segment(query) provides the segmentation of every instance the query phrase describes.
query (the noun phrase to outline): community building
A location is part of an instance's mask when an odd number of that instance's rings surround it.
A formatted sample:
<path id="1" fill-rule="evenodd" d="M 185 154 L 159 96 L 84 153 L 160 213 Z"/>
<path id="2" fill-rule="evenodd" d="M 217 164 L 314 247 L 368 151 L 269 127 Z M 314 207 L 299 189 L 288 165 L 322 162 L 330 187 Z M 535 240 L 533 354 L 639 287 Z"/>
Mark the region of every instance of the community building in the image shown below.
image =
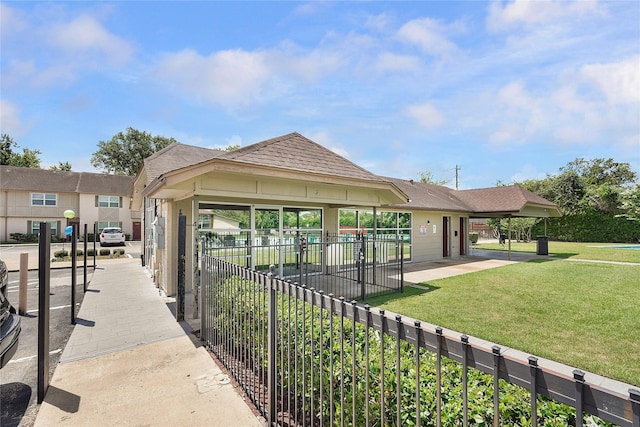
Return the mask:
<path id="1" fill-rule="evenodd" d="M 409 263 L 466 256 L 470 249 L 468 237 L 470 218 L 530 216 L 542 218 L 561 216 L 554 204 L 519 186 L 510 186 L 460 191 L 441 186 L 376 175 L 297 133 L 291 133 L 231 151 L 215 150 L 175 143 L 147 158 L 133 185 L 132 210 L 141 212 L 145 264 L 151 271 L 157 286 L 174 296 L 178 279 L 178 217 L 186 216 L 186 284 L 188 291 L 195 288 L 198 249 L 202 239 L 210 238 L 223 245 L 273 244 L 306 236 L 309 241 L 327 234 L 367 233 L 376 236 L 392 236 L 404 242 L 403 258 Z"/>
<path id="2" fill-rule="evenodd" d="M 8 242 L 17 240 L 12 237 L 16 233 L 38 235 L 41 221 L 50 223 L 52 237 L 65 238 L 65 227 L 77 223 L 81 232 L 86 224 L 90 234 L 96 225 L 99 231 L 106 227 L 119 227 L 134 240 L 141 238 L 141 217 L 139 211 L 130 210 L 133 177 L 94 173 L 63 171 L 7 166 L 0 166 L 0 241 Z M 64 211 L 73 211 L 74 218 L 65 218 Z"/>

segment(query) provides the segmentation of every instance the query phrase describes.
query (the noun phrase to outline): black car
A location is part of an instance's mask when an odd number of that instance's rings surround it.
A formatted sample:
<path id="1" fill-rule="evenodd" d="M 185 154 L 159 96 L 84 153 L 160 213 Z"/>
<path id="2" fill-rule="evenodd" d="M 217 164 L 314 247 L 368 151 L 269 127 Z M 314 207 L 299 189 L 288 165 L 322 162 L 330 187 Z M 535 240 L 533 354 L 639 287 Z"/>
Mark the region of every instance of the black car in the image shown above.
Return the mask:
<path id="1" fill-rule="evenodd" d="M 8 277 L 8 273 L 6 265 L 4 261 L 0 260 L 0 368 L 4 367 L 15 353 L 17 349 L 21 328 L 20 319 L 7 299 Z"/>

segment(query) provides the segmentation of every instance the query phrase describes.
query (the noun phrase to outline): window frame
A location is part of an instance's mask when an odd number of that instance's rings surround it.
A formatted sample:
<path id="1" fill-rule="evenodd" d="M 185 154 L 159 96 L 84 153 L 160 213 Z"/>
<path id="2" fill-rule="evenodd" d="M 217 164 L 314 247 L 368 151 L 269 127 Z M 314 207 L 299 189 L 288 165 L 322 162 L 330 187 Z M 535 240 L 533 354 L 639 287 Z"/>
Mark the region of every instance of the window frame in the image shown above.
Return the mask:
<path id="1" fill-rule="evenodd" d="M 33 192 L 35 193 L 31 193 L 31 206 L 46 207 L 57 207 L 58 205 L 57 200 L 59 195 L 55 193 L 37 193 Z"/>

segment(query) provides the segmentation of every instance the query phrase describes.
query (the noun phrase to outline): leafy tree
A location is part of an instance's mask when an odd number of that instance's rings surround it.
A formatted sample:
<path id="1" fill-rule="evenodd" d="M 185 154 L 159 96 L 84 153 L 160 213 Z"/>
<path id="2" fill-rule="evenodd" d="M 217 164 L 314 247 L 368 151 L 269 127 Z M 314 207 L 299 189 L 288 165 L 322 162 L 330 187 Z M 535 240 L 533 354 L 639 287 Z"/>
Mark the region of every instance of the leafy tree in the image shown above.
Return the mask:
<path id="1" fill-rule="evenodd" d="M 161 136 L 153 136 L 146 132 L 129 127 L 125 133 L 119 132 L 110 141 L 100 141 L 98 144 L 98 150 L 92 154 L 91 163 L 95 168 L 101 168 L 107 172 L 119 175 L 126 175 L 131 176 L 136 175 L 142 166 L 145 158 L 166 147 L 172 143 L 177 142 L 174 138 L 168 138 Z"/>
<path id="2" fill-rule="evenodd" d="M 613 186 L 622 186 L 634 182 L 637 176 L 628 163 L 623 163 L 615 162 L 612 158 L 606 159 L 598 158 L 591 160 L 586 160 L 582 158 L 578 158 L 560 169 L 561 172 L 573 171 L 584 179 L 587 186 L 598 186 L 603 184 L 607 184 Z"/>
<path id="3" fill-rule="evenodd" d="M 447 180 L 436 180 L 434 177 L 432 172 L 428 171 L 424 171 L 419 173 L 420 179 L 418 180 L 422 183 L 444 186 L 447 182 Z"/>
<path id="4" fill-rule="evenodd" d="M 42 153 L 38 150 L 31 150 L 27 148 L 22 148 L 22 154 L 14 150 L 18 148 L 17 143 L 7 134 L 2 134 L 0 137 L 0 164 L 3 165 L 32 168 L 40 168 L 40 160 L 39 155 Z"/>
<path id="5" fill-rule="evenodd" d="M 225 148 L 225 151 L 232 151 L 236 150 L 240 148 L 240 145 L 236 144 L 234 145 L 230 145 Z"/>
<path id="6" fill-rule="evenodd" d="M 550 191 L 553 196 L 551 200 L 565 213 L 574 213 L 580 211 L 583 204 L 583 199 L 586 193 L 585 182 L 575 171 L 566 171 L 552 181 Z"/>
<path id="7" fill-rule="evenodd" d="M 626 189 L 622 194 L 621 192 L 622 209 L 625 213 L 617 215 L 615 217 L 623 217 L 640 224 L 640 184 L 636 184 L 635 187 Z"/>
<path id="8" fill-rule="evenodd" d="M 50 169 L 51 170 L 64 171 L 71 171 L 72 169 L 72 167 L 70 163 L 68 162 L 59 162 L 58 165 L 51 166 Z"/>

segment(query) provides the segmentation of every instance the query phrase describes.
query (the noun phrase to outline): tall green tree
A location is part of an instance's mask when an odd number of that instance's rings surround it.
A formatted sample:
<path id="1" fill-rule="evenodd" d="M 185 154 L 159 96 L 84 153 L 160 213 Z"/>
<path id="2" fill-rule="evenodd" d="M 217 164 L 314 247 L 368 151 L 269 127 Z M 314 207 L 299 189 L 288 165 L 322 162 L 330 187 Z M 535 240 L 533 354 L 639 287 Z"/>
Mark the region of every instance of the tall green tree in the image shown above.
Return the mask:
<path id="1" fill-rule="evenodd" d="M 438 180 L 436 179 L 431 171 L 424 171 L 419 173 L 420 179 L 419 177 L 419 182 L 424 183 L 443 186 L 447 183 L 447 180 Z"/>
<path id="2" fill-rule="evenodd" d="M 622 210 L 624 213 L 616 215 L 618 217 L 623 217 L 629 220 L 640 224 L 640 184 L 636 184 L 634 187 L 628 188 L 620 195 L 622 203 Z"/>
<path id="3" fill-rule="evenodd" d="M 132 176 L 136 175 L 142 166 L 145 158 L 166 147 L 172 143 L 177 142 L 174 138 L 168 138 L 161 136 L 153 136 L 146 132 L 129 127 L 125 132 L 118 132 L 110 141 L 100 141 L 98 144 L 98 150 L 94 152 L 91 158 L 91 164 L 95 167 L 103 170 L 109 173 Z"/>
<path id="4" fill-rule="evenodd" d="M 51 170 L 64 171 L 71 171 L 72 169 L 72 167 L 70 163 L 68 162 L 59 162 L 58 165 L 51 166 L 50 169 Z"/>
<path id="5" fill-rule="evenodd" d="M 26 148 L 22 148 L 22 153 L 20 153 L 16 150 L 19 148 L 16 142 L 7 134 L 2 134 L 0 137 L 0 165 L 23 167 L 30 168 L 41 168 L 39 155 L 42 153 L 38 150 L 33 150 Z"/>

